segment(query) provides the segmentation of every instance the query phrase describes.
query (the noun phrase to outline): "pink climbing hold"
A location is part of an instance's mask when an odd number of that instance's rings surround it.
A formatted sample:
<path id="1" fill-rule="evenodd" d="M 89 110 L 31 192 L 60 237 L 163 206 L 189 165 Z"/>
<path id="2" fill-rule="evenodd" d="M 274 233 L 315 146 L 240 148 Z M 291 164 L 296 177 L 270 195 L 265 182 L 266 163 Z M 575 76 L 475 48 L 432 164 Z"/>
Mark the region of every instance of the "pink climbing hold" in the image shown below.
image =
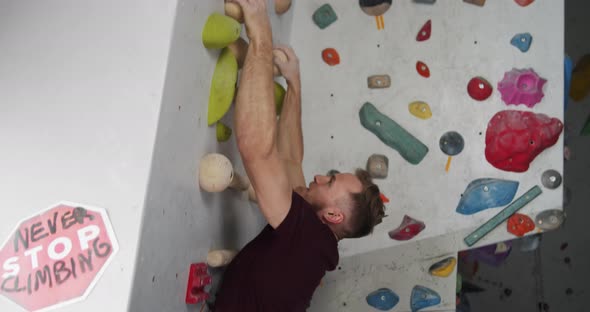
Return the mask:
<path id="1" fill-rule="evenodd" d="M 418 33 L 416 37 L 416 40 L 419 41 L 424 41 L 429 39 L 431 34 L 431 20 L 428 20 L 422 27 Z"/>
<path id="2" fill-rule="evenodd" d="M 505 74 L 503 80 L 498 83 L 498 89 L 502 95 L 501 98 L 507 104 L 524 104 L 529 107 L 531 107 L 540 102 L 544 95 L 542 89 L 547 80 L 541 78 L 533 69 L 513 69 Z"/>
<path id="3" fill-rule="evenodd" d="M 556 118 L 551 118 L 543 114 L 537 114 L 530 112 L 511 110 L 503 110 L 494 115 L 488 124 L 485 141 L 486 143 L 485 152 L 485 156 L 488 162 L 497 168 L 505 171 L 520 172 L 524 172 L 528 170 L 530 164 L 542 151 L 556 143 L 563 129 L 563 123 Z"/>
<path id="4" fill-rule="evenodd" d="M 417 220 L 405 215 L 401 224 L 399 227 L 389 232 L 390 238 L 400 241 L 410 240 L 426 228 L 425 224 L 421 221 Z"/>

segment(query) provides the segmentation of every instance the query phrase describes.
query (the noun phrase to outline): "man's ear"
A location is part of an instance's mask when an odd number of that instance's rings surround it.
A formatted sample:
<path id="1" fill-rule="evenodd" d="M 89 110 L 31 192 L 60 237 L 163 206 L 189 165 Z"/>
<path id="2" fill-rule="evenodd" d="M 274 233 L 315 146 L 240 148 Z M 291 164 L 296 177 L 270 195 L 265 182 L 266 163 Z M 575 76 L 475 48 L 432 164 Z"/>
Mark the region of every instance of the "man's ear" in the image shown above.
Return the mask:
<path id="1" fill-rule="evenodd" d="M 339 224 L 343 222 L 344 220 L 344 216 L 342 212 L 339 208 L 334 208 L 330 207 L 330 208 L 325 209 L 324 215 L 323 215 L 325 220 L 332 224 Z"/>

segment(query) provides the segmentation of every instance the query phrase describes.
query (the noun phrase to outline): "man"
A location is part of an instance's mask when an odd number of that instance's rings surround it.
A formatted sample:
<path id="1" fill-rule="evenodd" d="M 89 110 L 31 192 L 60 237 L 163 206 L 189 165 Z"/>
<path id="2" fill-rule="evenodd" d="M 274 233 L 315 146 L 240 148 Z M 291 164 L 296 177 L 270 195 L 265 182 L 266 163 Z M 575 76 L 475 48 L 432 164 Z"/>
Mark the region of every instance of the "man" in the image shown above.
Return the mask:
<path id="1" fill-rule="evenodd" d="M 299 62 L 292 49 L 283 46 L 279 47 L 287 56 L 287 62 L 275 61 L 288 85 L 280 118 L 277 125 L 273 93 L 273 71 L 272 36 L 265 0 L 233 0 L 240 4 L 244 13 L 246 29 L 250 42 L 242 72 L 235 110 L 235 125 L 237 144 L 247 173 L 257 196 L 258 205 L 269 225 L 237 255 L 227 268 L 215 304 L 215 312 L 238 311 L 303 311 L 309 306 L 312 295 L 326 271 L 334 270 L 339 260 L 337 245 L 340 239 L 366 236 L 372 232 L 374 225 L 380 223 L 385 212 L 378 187 L 372 183 L 366 171 L 357 169 L 356 175 L 348 173 L 325 176 L 317 175 L 307 188 L 302 171 L 303 143 L 301 127 L 301 100 Z"/>

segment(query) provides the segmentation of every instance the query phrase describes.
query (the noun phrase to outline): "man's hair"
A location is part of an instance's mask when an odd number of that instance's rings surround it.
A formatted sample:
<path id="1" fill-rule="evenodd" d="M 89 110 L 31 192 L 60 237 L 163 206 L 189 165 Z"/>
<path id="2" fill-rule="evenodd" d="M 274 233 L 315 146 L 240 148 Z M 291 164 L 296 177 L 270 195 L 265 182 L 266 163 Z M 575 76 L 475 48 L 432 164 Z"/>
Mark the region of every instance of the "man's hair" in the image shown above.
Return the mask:
<path id="1" fill-rule="evenodd" d="M 363 188 L 361 192 L 351 194 L 352 204 L 350 209 L 350 213 L 347 224 L 340 234 L 341 238 L 359 238 L 370 234 L 373 230 L 374 226 L 382 222 L 382 219 L 385 215 L 385 209 L 378 186 L 374 184 L 368 172 L 362 169 L 356 169 L 355 174 L 362 184 Z"/>

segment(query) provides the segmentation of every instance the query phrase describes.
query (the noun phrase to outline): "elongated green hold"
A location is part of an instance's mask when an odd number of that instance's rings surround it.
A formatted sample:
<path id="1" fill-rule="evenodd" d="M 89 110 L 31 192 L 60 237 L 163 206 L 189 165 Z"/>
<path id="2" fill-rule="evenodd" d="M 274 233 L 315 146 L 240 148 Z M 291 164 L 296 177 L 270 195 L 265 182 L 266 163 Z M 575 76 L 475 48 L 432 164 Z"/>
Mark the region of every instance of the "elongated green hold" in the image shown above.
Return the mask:
<path id="1" fill-rule="evenodd" d="M 222 51 L 218 59 L 213 75 L 211 84 L 208 108 L 208 125 L 210 126 L 221 119 L 226 114 L 230 107 L 234 97 L 236 87 L 238 68 L 237 61 L 235 57 L 228 48 L 222 49 Z"/>
<path id="2" fill-rule="evenodd" d="M 237 21 L 230 17 L 217 13 L 212 13 L 208 18 L 202 32 L 202 42 L 205 47 L 211 49 L 213 48 L 220 49 L 224 48 L 239 38 L 241 30 L 241 26 Z"/>
<path id="3" fill-rule="evenodd" d="M 383 142 L 398 152 L 406 160 L 414 165 L 419 164 L 428 152 L 428 147 L 421 142 L 394 121 L 381 113 L 371 103 L 366 102 L 362 107 L 359 113 L 361 124 L 368 130 L 377 136 Z"/>
<path id="4" fill-rule="evenodd" d="M 276 110 L 276 116 L 280 115 L 282 109 L 284 97 L 285 97 L 286 91 L 282 85 L 275 81 L 274 86 L 274 95 Z"/>
<path id="5" fill-rule="evenodd" d="M 220 121 L 216 123 L 216 133 L 217 141 L 220 142 L 226 142 L 231 137 L 232 133 L 232 129 L 227 126 Z"/>

